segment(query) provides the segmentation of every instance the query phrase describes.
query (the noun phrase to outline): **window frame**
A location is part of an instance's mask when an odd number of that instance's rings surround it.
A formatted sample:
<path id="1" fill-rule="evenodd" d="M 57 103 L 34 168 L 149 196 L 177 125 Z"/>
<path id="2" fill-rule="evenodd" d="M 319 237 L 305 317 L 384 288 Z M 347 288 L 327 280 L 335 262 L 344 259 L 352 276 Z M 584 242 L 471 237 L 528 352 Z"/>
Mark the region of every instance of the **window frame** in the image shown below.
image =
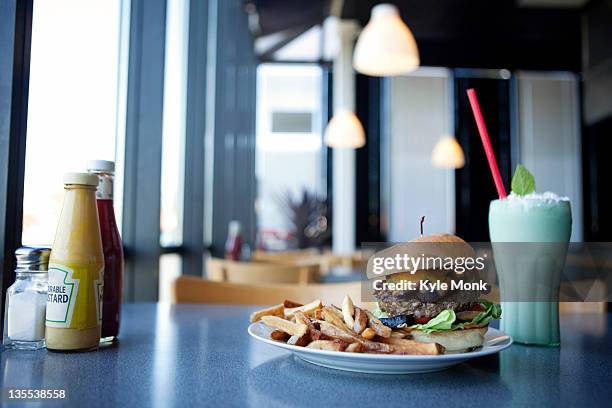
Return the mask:
<path id="1" fill-rule="evenodd" d="M 15 276 L 14 252 L 21 244 L 21 237 L 23 217 L 23 201 L 25 170 L 26 131 L 28 104 L 30 59 L 33 5 L 33 0 L 6 0 L 0 9 L 0 212 L 0 316 L 4 316 L 4 296 L 7 288 L 13 283 Z M 3 331 L 4 318 L 0 322 L 0 332 Z"/>
<path id="2" fill-rule="evenodd" d="M 165 58 L 166 26 L 166 0 L 131 0 L 129 38 L 124 169 L 122 236 L 125 252 L 124 289 L 124 301 L 158 301 L 160 241 L 160 223 L 161 179 Z"/>

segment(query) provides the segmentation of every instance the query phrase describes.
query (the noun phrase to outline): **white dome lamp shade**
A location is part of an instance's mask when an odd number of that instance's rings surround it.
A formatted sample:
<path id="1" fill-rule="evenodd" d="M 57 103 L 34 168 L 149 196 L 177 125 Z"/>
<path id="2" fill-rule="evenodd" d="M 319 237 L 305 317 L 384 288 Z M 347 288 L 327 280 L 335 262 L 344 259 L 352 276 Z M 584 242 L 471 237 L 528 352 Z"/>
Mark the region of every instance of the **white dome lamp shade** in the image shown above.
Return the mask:
<path id="1" fill-rule="evenodd" d="M 372 8 L 370 20 L 359 36 L 355 48 L 353 58 L 353 65 L 356 71 L 371 76 L 391 76 L 405 74 L 418 69 L 420 62 L 418 48 L 414 37 L 410 30 L 402 20 L 396 6 L 389 4 L 379 4 Z"/>
<path id="2" fill-rule="evenodd" d="M 363 127 L 356 115 L 352 112 L 347 110 L 340 110 L 332 117 L 325 130 L 325 144 L 332 148 L 359 148 L 365 145 L 365 132 Z"/>
<path id="3" fill-rule="evenodd" d="M 464 153 L 461 147 L 454 137 L 447 136 L 440 139 L 435 146 L 432 152 L 431 161 L 433 166 L 438 168 L 455 169 L 462 168 L 465 163 Z"/>

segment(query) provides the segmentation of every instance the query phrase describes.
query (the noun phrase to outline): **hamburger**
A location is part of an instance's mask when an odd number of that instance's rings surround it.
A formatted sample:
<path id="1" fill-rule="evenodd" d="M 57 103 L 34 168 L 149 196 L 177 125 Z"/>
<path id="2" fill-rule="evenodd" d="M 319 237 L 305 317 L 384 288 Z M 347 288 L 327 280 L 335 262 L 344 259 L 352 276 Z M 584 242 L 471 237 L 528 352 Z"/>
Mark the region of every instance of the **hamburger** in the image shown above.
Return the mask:
<path id="1" fill-rule="evenodd" d="M 447 352 L 460 352 L 469 350 L 482 345 L 490 321 L 501 317 L 501 306 L 482 298 L 486 290 L 473 289 L 478 285 L 471 285 L 478 281 L 485 264 L 477 265 L 483 268 L 466 268 L 466 259 L 478 259 L 473 248 L 459 237 L 447 234 L 434 234 L 429 236 L 423 236 L 403 244 L 399 244 L 378 253 L 373 257 L 387 257 L 403 259 L 407 256 L 421 261 L 417 263 L 408 263 L 386 270 L 383 287 L 373 291 L 378 304 L 377 317 L 386 325 L 393 328 L 403 327 L 409 330 L 414 340 L 425 342 L 434 342 L 443 345 Z M 371 259 L 367 270 L 372 271 Z M 411 287 L 406 282 L 413 282 Z M 475 262 L 468 262 L 473 266 Z"/>

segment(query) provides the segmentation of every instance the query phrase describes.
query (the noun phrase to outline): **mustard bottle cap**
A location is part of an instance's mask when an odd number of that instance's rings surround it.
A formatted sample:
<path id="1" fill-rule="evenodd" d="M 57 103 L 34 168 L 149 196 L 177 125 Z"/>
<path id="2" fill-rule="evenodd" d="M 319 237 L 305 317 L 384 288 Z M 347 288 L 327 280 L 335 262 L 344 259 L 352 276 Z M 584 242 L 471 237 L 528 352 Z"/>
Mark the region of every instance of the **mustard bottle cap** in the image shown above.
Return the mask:
<path id="1" fill-rule="evenodd" d="M 64 173 L 63 184 L 72 184 L 94 186 L 95 188 L 98 184 L 98 176 L 95 174 L 74 172 Z"/>

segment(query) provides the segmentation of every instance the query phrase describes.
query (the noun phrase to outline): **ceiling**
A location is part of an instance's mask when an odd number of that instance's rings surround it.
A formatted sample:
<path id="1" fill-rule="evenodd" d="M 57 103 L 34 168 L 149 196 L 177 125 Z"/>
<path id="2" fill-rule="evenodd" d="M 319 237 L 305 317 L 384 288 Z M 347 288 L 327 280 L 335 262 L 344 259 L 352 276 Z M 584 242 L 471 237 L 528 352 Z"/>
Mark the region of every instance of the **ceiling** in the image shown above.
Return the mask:
<path id="1" fill-rule="evenodd" d="M 579 8 L 584 6 L 590 0 L 517 0 L 518 5 L 522 7 L 537 7 L 566 8 Z"/>
<path id="2" fill-rule="evenodd" d="M 399 8 L 402 17 L 413 33 L 419 46 L 422 65 L 459 67 L 502 68 L 580 70 L 581 62 L 580 48 L 581 44 L 580 9 L 567 7 L 543 8 L 523 7 L 513 0 L 388 0 Z M 342 12 L 343 18 L 356 19 L 363 25 L 368 21 L 371 8 L 381 2 L 374 0 L 345 0 Z M 568 1 L 554 0 L 563 4 Z M 526 0 L 532 2 L 543 0 Z"/>
<path id="3" fill-rule="evenodd" d="M 579 71 L 581 67 L 581 12 L 588 0 L 388 0 L 399 8 L 402 17 L 413 33 L 419 46 L 422 65 L 457 67 L 564 70 Z M 248 4 L 257 24 L 252 30 L 256 39 L 267 37 L 266 48 L 258 54 L 265 56 L 263 60 L 274 59 L 274 55 L 293 40 L 319 24 L 328 16 L 332 0 L 250 0 Z M 376 0 L 343 0 L 340 16 L 344 19 L 356 19 L 362 26 L 367 24 L 372 7 L 382 1 Z"/>

